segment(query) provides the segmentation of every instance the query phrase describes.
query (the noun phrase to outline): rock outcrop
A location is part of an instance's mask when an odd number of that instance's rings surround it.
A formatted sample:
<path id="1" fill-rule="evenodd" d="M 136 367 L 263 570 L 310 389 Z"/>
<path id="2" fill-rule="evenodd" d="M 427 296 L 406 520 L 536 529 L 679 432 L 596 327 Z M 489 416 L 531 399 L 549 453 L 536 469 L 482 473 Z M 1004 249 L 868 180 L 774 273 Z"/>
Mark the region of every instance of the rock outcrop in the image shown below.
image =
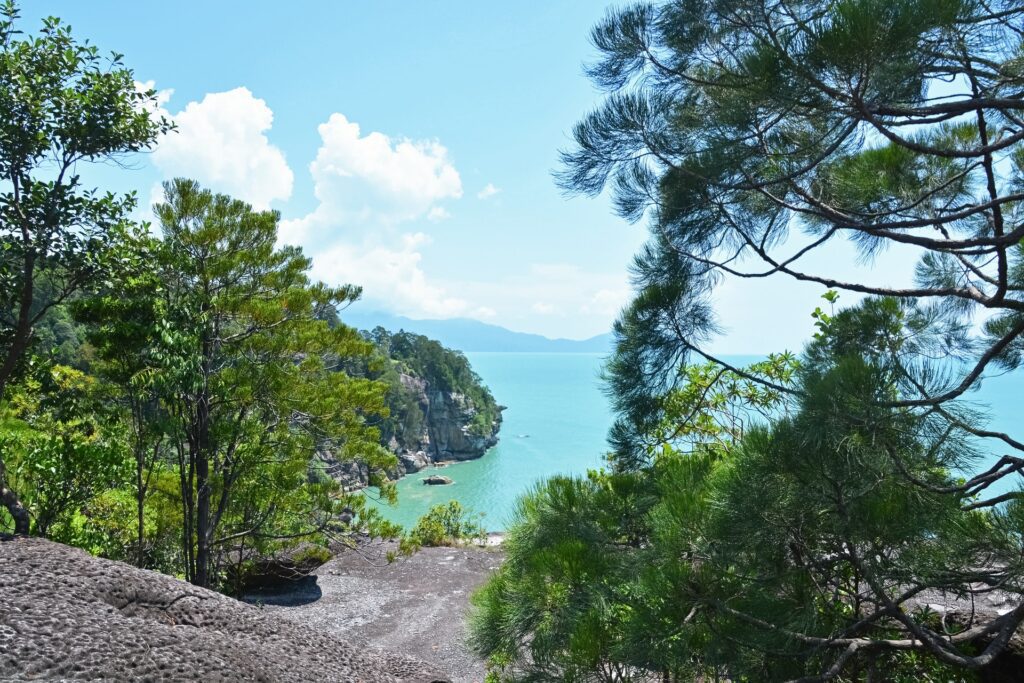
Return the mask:
<path id="1" fill-rule="evenodd" d="M 0 680 L 74 680 L 333 681 L 376 683 L 434 683 L 449 680 L 433 673 L 426 665 L 403 656 L 378 652 L 282 618 L 278 615 L 161 574 L 94 557 L 80 550 L 36 538 L 0 539 Z"/>
<path id="2" fill-rule="evenodd" d="M 424 414 L 423 428 L 417 438 L 396 453 L 407 473 L 416 472 L 432 463 L 455 460 L 467 460 L 481 457 L 487 450 L 497 444 L 501 420 L 500 415 L 482 430 L 474 430 L 474 422 L 478 409 L 474 402 L 463 394 L 432 388 L 425 379 L 404 374 L 399 377 L 403 387 L 414 395 Z"/>
<path id="3" fill-rule="evenodd" d="M 414 433 L 403 433 L 401 443 L 393 435 L 385 445 L 397 456 L 398 466 L 387 474 L 393 480 L 440 463 L 469 460 L 481 457 L 489 449 L 497 444 L 503 407 L 499 406 L 495 418 L 482 426 L 477 418 L 480 409 L 467 395 L 432 388 L 426 379 L 403 373 L 400 377 L 401 388 L 413 398 L 408 409 L 419 411 L 418 419 L 409 421 L 419 426 Z M 329 453 L 319 455 L 326 464 L 329 474 L 349 486 L 358 488 L 368 484 L 370 474 L 365 465 L 338 461 Z"/>

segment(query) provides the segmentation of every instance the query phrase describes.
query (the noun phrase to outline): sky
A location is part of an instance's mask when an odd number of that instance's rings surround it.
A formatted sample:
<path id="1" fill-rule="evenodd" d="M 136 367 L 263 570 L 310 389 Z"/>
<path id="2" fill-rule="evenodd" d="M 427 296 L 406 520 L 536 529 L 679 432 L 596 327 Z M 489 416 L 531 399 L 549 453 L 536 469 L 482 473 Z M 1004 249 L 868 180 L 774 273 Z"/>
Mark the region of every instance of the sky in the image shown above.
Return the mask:
<path id="1" fill-rule="evenodd" d="M 182 175 L 282 215 L 281 240 L 301 246 L 313 259 L 313 276 L 330 284 L 353 283 L 364 287 L 359 311 L 379 310 L 416 318 L 466 317 L 544 336 L 581 339 L 606 332 L 629 297 L 628 265 L 647 235 L 646 227 L 616 218 L 607 197 L 567 197 L 552 181 L 560 150 L 570 147 L 572 126 L 601 100 L 582 70 L 596 56 L 587 34 L 608 8 L 596 0 L 506 3 L 470 1 L 214 0 L 161 3 L 130 0 L 22 0 L 22 30 L 35 31 L 44 15 L 56 15 L 102 51 L 119 51 L 139 82 L 158 91 L 160 110 L 178 125 L 152 152 L 83 172 L 84 179 L 105 189 L 138 192 L 143 219 L 161 195 L 160 182 Z M 824 288 L 777 280 L 725 283 L 715 295 L 724 335 L 711 346 L 716 353 L 757 353 L 798 349 L 813 331 L 812 312 Z M 828 274 L 861 275 L 869 268 L 888 285 L 906 263 L 906 255 L 887 253 L 874 264 L 859 264 L 850 250 L 839 246 L 824 257 Z"/>

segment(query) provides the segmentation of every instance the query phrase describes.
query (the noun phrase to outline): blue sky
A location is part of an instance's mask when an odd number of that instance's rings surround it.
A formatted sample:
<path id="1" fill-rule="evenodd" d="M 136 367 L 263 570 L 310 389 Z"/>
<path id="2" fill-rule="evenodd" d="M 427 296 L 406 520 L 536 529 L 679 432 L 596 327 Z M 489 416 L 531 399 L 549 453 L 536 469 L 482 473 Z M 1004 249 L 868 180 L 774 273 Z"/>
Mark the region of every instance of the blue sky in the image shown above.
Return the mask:
<path id="1" fill-rule="evenodd" d="M 208 186 L 281 211 L 283 239 L 301 244 L 314 260 L 314 275 L 328 282 L 354 282 L 365 287 L 361 310 L 383 310 L 416 318 L 468 317 L 553 337 L 583 338 L 606 331 L 629 295 L 627 266 L 647 234 L 644 225 L 629 225 L 612 214 L 607 198 L 566 198 L 552 182 L 558 150 L 567 146 L 572 125 L 600 99 L 581 69 L 594 55 L 587 33 L 607 8 L 594 0 L 564 0 L 543 3 L 298 1 L 289 3 L 249 0 L 160 3 L 123 0 L 22 2 L 25 29 L 33 31 L 44 14 L 58 15 L 102 50 L 119 50 L 139 80 L 160 90 L 162 109 L 178 122 L 179 132 L 162 141 L 155 152 L 131 160 L 130 170 L 104 166 L 86 177 L 108 189 L 137 190 L 144 205 L 159 197 L 159 181 L 178 175 L 191 176 Z M 821 288 L 759 281 L 752 286 L 728 283 L 719 296 L 725 335 L 714 347 L 724 354 L 797 348 L 812 331 L 810 315 Z M 833 271 L 858 267 L 842 248 L 834 254 Z"/>

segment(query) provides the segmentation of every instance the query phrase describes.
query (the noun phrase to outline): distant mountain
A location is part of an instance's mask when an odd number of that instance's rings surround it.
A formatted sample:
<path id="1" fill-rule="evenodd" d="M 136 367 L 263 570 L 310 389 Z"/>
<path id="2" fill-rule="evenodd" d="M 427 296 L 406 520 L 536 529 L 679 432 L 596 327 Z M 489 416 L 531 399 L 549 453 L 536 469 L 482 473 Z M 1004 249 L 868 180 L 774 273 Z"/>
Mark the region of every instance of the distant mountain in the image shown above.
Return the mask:
<path id="1" fill-rule="evenodd" d="M 403 330 L 426 336 L 441 342 L 445 346 L 465 352 L 553 352 L 576 353 L 609 353 L 612 348 L 612 335 L 608 333 L 583 340 L 551 339 L 540 335 L 516 332 L 497 326 L 470 319 L 461 318 L 438 320 L 418 320 L 386 313 L 341 311 L 339 317 L 346 325 L 366 330 L 379 326 L 393 332 Z"/>

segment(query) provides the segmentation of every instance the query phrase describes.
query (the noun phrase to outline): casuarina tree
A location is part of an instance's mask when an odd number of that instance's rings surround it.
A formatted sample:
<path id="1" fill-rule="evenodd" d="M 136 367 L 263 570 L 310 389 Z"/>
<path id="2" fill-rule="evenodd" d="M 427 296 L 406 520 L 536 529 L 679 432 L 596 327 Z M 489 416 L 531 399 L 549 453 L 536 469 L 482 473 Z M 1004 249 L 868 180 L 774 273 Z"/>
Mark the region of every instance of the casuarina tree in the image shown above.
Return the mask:
<path id="1" fill-rule="evenodd" d="M 597 672 L 663 672 L 666 679 L 698 675 L 774 680 L 879 675 L 879 667 L 924 660 L 965 671 L 988 665 L 1004 650 L 1024 618 L 1020 473 L 1024 467 L 1024 435 L 994 430 L 962 399 L 993 373 L 1018 370 L 1024 349 L 1024 228 L 1019 216 L 1024 184 L 1024 8 L 1018 2 L 963 0 L 674 0 L 615 9 L 591 34 L 602 57 L 588 72 L 607 96 L 576 128 L 559 180 L 572 193 L 610 193 L 621 216 L 650 221 L 652 237 L 633 263 L 637 295 L 616 323 L 617 346 L 608 366 L 609 393 L 619 417 L 611 434 L 613 476 L 640 475 L 660 501 L 637 509 L 637 519 L 569 543 L 564 535 L 520 537 L 506 582 L 522 567 L 535 589 L 526 597 L 497 582 L 481 599 L 480 650 L 504 662 L 552 663 L 536 677 L 565 675 L 567 661 L 583 680 Z M 816 311 L 818 330 L 793 373 L 738 368 L 707 350 L 717 331 L 715 288 L 727 279 L 791 279 L 819 285 L 840 312 Z M 610 593 L 581 578 L 559 584 L 552 560 L 601 541 L 597 556 L 616 553 L 616 573 L 632 587 Z M 857 281 L 836 277 L 822 253 L 836 241 L 866 260 L 891 247 L 908 255 L 906 273 L 870 272 Z M 970 605 L 995 591 L 1006 601 L 997 614 L 953 623 L 927 607 L 939 597 Z M 535 494 L 522 512 L 524 535 L 573 501 L 548 489 Z M 602 618 L 565 626 L 559 606 L 581 610 L 591 603 Z M 524 605 L 535 599 L 549 606 L 530 622 Z M 722 406 L 731 401 L 743 408 L 721 422 Z M 645 529 L 635 551 L 627 550 L 635 528 Z M 578 511 L 593 507 L 581 492 Z"/>

